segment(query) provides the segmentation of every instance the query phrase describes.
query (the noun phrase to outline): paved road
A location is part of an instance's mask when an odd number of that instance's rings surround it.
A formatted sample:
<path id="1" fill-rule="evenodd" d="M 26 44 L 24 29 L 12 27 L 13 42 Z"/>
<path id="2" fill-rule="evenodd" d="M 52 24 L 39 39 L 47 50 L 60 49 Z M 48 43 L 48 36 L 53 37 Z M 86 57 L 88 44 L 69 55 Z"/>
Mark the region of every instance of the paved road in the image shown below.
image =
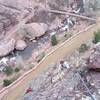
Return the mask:
<path id="1" fill-rule="evenodd" d="M 51 54 L 44 58 L 44 60 L 35 67 L 38 67 L 34 70 L 32 70 L 29 72 L 30 73 L 26 75 L 17 85 L 12 88 L 8 89 L 10 90 L 5 92 L 7 92 L 7 96 L 6 94 L 1 100 L 18 100 L 18 97 L 21 96 L 21 93 L 22 95 L 24 90 L 25 92 L 25 89 L 27 86 L 32 80 L 35 76 L 39 75 L 39 73 L 41 73 L 48 65 L 49 64 L 53 62 L 55 62 L 60 59 L 64 57 L 66 55 L 70 53 L 71 53 L 83 43 L 91 38 L 93 38 L 93 32 L 97 30 L 98 28 L 99 30 L 100 24 L 97 24 L 93 26 L 89 29 L 82 33 L 77 35 L 78 36 L 75 36 L 64 43 L 58 46 L 56 50 L 51 53 Z M 2 95 L 1 93 L 0 95 Z"/>

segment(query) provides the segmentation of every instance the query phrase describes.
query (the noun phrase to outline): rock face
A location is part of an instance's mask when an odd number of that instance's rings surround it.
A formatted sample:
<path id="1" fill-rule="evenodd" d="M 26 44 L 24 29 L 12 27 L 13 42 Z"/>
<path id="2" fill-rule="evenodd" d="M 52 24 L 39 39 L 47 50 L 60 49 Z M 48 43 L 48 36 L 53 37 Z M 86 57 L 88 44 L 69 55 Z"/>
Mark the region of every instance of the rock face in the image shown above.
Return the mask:
<path id="1" fill-rule="evenodd" d="M 10 30 L 14 25 L 18 24 L 19 20 L 22 18 L 22 14 L 24 16 L 31 11 L 30 10 L 30 9 L 33 10 L 32 7 L 32 1 L 28 0 L 25 0 L 25 3 L 24 0 L 15 0 L 17 1 L 11 0 L 0 0 L 0 33 L 6 32 Z"/>
<path id="2" fill-rule="evenodd" d="M 17 10 L 24 10 L 26 7 L 26 9 L 29 8 L 29 5 L 31 9 L 32 5 L 32 0 L 24 0 L 26 1 L 22 0 L 15 0 L 17 1 L 11 0 L 0 0 L 0 3 L 4 5 L 14 9 Z"/>
<path id="3" fill-rule="evenodd" d="M 35 37 L 39 37 L 45 34 L 45 33 L 48 29 L 48 25 L 44 23 L 30 23 L 32 24 L 27 24 L 25 27 L 26 32 L 31 38 L 35 39 Z"/>
<path id="4" fill-rule="evenodd" d="M 89 60 L 89 67 L 93 69 L 98 69 L 99 68 L 100 70 L 100 41 L 94 48 L 94 52 L 90 55 Z"/>
<path id="5" fill-rule="evenodd" d="M 8 41 L 2 41 L 4 42 L 0 44 L 0 57 L 5 56 L 10 53 L 10 52 L 14 50 L 15 46 L 15 42 L 17 42 L 13 39 L 12 39 Z"/>
<path id="6" fill-rule="evenodd" d="M 26 42 L 22 40 L 18 40 L 16 43 L 15 49 L 18 50 L 24 50 L 27 46 L 27 44 L 25 43 Z"/>
<path id="7" fill-rule="evenodd" d="M 27 33 L 27 34 L 30 38 L 35 39 L 35 37 L 39 37 L 44 34 L 47 30 L 48 29 L 48 25 L 50 26 L 49 29 L 50 29 L 54 28 L 60 24 L 63 17 L 59 15 L 58 18 L 56 14 L 50 13 L 47 12 L 47 9 L 59 9 L 69 11 L 71 10 L 68 10 L 67 4 L 71 4 L 72 1 L 76 1 L 74 0 L 52 0 L 52 3 L 51 0 L 15 0 L 0 0 L 0 40 L 4 38 L 5 38 L 5 34 L 10 30 L 12 29 L 12 27 L 20 22 L 21 18 L 23 18 L 23 19 L 31 13 L 29 12 L 34 12 L 34 16 L 27 21 L 26 23 L 30 22 L 29 23 L 31 24 L 26 24 L 25 27 L 25 31 L 17 32 L 20 33 L 20 38 L 17 37 L 19 39 L 25 38 L 24 37 L 24 32 Z M 9 41 L 7 41 L 2 47 L 0 44 L 0 47 L 2 51 L 0 52 L 0 56 L 3 56 L 9 53 L 11 51 L 13 50 L 14 43 L 11 44 L 11 40 Z M 9 51 L 9 52 L 3 52 L 5 50 L 7 51 L 7 49 L 10 42 Z M 87 1 L 93 1 L 91 0 L 90 0 Z M 100 0 L 97 0 L 98 1 L 100 1 Z M 12 47 L 10 46 L 13 45 Z M 87 0 L 83 0 L 85 1 Z M 19 29 L 18 31 L 20 31 Z M 3 46 L 3 50 L 2 48 Z"/>

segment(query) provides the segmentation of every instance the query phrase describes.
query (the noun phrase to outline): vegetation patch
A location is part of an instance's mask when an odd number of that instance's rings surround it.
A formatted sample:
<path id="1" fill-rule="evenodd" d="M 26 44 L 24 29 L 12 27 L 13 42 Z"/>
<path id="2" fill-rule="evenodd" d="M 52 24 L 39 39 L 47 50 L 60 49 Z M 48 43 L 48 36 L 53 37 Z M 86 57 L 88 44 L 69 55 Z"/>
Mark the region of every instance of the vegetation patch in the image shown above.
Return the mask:
<path id="1" fill-rule="evenodd" d="M 7 67 L 2 71 L 4 71 L 6 75 L 11 75 L 13 72 L 13 68 L 11 67 Z"/>
<path id="2" fill-rule="evenodd" d="M 96 43 L 100 42 L 100 30 L 97 30 L 99 31 L 94 32 L 94 38 L 93 42 Z"/>
<path id="3" fill-rule="evenodd" d="M 56 35 L 52 35 L 51 38 L 51 42 L 52 46 L 53 46 L 57 45 L 58 41 L 57 40 Z"/>
<path id="4" fill-rule="evenodd" d="M 39 62 L 44 58 L 45 54 L 45 52 L 40 53 L 36 58 L 36 61 Z"/>
<path id="5" fill-rule="evenodd" d="M 87 49 L 88 51 L 89 46 L 88 46 L 84 43 L 83 45 L 82 43 L 79 49 L 80 54 L 81 53 L 86 51 Z"/>
<path id="6" fill-rule="evenodd" d="M 12 80 L 6 79 L 4 79 L 3 82 L 3 86 L 7 86 L 11 84 L 12 82 Z"/>
<path id="7" fill-rule="evenodd" d="M 16 67 L 15 70 L 16 73 L 20 71 L 20 69 Z"/>

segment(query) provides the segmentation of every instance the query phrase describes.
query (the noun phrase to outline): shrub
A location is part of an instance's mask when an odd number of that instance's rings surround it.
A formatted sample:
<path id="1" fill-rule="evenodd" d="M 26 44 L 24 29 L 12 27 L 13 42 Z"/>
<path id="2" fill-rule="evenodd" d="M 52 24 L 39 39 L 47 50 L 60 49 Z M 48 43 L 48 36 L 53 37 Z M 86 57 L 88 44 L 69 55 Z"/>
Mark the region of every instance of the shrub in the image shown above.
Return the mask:
<path id="1" fill-rule="evenodd" d="M 64 35 L 65 39 L 67 37 L 67 33 L 65 33 Z"/>
<path id="2" fill-rule="evenodd" d="M 100 42 L 100 30 L 99 30 L 95 32 L 94 33 L 94 41 L 93 42 L 95 43 Z"/>
<path id="3" fill-rule="evenodd" d="M 21 70 L 19 68 L 15 68 L 15 72 L 19 72 Z"/>
<path id="4" fill-rule="evenodd" d="M 41 53 L 36 57 L 36 61 L 39 62 L 44 58 L 45 54 L 43 51 L 42 53 Z"/>
<path id="5" fill-rule="evenodd" d="M 6 79 L 4 80 L 3 81 L 3 86 L 7 86 L 11 84 L 13 82 L 10 80 Z"/>
<path id="6" fill-rule="evenodd" d="M 73 35 L 70 33 L 65 33 L 64 36 L 67 40 L 69 38 Z"/>
<path id="7" fill-rule="evenodd" d="M 57 35 L 52 35 L 51 38 L 51 42 L 52 46 L 55 46 L 58 42 L 56 36 Z"/>
<path id="8" fill-rule="evenodd" d="M 10 67 L 6 67 L 4 70 L 4 71 L 6 74 L 7 75 L 11 75 L 13 73 L 13 69 Z"/>
<path id="9" fill-rule="evenodd" d="M 84 51 L 88 50 L 89 47 L 85 44 L 81 44 L 80 49 L 79 47 L 79 52 L 86 52 Z"/>

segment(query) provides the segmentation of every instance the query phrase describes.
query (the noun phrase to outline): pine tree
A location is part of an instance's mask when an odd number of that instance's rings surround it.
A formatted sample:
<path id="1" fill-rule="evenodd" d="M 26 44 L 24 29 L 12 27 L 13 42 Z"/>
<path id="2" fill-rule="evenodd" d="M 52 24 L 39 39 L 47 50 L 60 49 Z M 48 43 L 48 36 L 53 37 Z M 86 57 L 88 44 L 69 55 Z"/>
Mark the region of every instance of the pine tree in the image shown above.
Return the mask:
<path id="1" fill-rule="evenodd" d="M 52 35 L 51 38 L 51 42 L 52 46 L 55 46 L 58 42 L 56 36 L 57 35 Z"/>

